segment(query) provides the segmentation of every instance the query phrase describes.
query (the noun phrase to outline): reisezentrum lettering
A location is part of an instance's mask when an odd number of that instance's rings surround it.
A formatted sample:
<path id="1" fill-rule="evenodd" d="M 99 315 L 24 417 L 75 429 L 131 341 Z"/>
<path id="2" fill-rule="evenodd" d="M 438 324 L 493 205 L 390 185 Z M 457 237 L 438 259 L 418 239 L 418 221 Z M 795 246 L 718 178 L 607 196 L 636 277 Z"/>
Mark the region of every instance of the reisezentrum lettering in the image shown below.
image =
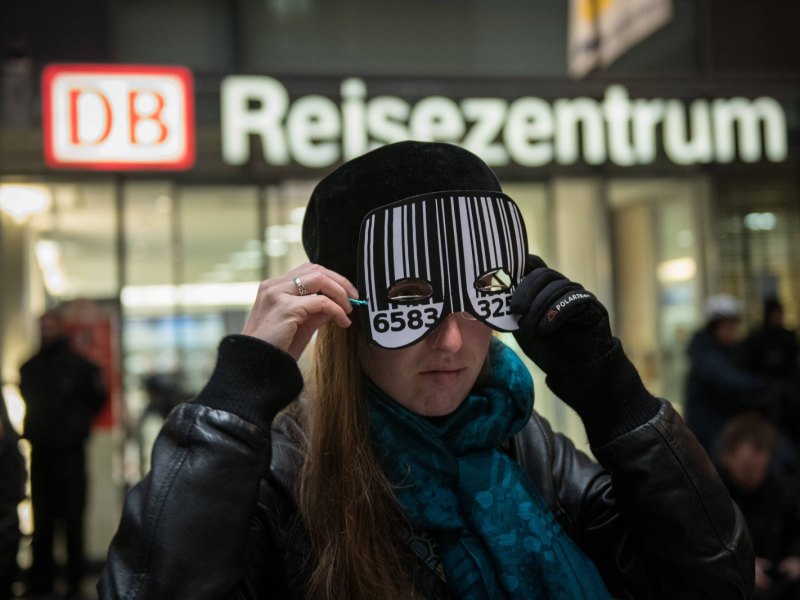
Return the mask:
<path id="1" fill-rule="evenodd" d="M 631 99 L 625 86 L 609 85 L 602 100 L 587 97 L 563 98 L 550 102 L 532 95 L 513 99 L 473 97 L 456 100 L 442 96 L 425 97 L 413 104 L 401 97 L 385 95 L 368 98 L 366 82 L 356 78 L 345 79 L 340 86 L 340 103 L 321 95 L 305 95 L 290 102 L 286 87 L 273 77 L 231 75 L 222 80 L 221 95 L 223 160 L 238 166 L 250 162 L 250 136 L 257 137 L 265 163 L 278 166 L 294 163 L 313 168 L 327 167 L 341 160 L 348 160 L 378 146 L 403 139 L 453 142 L 472 150 L 492 166 L 515 164 L 533 168 L 549 164 L 570 165 L 583 161 L 593 166 L 608 162 L 622 166 L 652 164 L 660 154 L 678 165 L 733 162 L 784 161 L 787 156 L 787 119 L 782 105 L 771 97 L 699 99 L 687 103 L 678 99 Z"/>

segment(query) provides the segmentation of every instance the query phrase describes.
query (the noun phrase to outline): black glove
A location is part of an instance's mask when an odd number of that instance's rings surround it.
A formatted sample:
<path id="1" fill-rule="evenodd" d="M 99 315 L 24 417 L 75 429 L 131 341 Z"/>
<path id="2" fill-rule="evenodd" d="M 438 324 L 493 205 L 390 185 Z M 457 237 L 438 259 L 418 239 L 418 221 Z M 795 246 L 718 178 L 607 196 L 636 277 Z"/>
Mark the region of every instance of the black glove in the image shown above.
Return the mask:
<path id="1" fill-rule="evenodd" d="M 510 307 L 512 311 L 520 315 L 519 328 L 514 335 L 522 350 L 546 373 L 569 372 L 577 366 L 583 366 L 604 356 L 614 348 L 614 339 L 611 334 L 607 309 L 595 297 L 579 284 L 568 279 L 558 272 L 547 267 L 540 257 L 529 255 L 526 274 L 515 290 Z"/>
<path id="2" fill-rule="evenodd" d="M 618 339 L 612 336 L 607 311 L 594 295 L 581 286 L 548 267 L 539 257 L 529 255 L 526 275 L 515 289 L 510 308 L 520 316 L 519 329 L 513 333 L 521 349 L 547 374 L 546 383 L 561 399 L 574 408 L 583 421 L 590 443 L 598 447 L 647 422 L 657 413 L 661 405 L 644 387 L 635 368 L 625 355 Z"/>

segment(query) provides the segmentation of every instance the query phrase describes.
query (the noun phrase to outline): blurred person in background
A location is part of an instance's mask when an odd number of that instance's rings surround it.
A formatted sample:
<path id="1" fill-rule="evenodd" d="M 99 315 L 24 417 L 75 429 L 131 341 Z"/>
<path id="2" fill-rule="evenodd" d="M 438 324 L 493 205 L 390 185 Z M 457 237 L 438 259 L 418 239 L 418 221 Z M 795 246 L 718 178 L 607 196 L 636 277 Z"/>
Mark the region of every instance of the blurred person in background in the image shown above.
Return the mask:
<path id="1" fill-rule="evenodd" d="M 768 386 L 765 380 L 747 371 L 743 364 L 741 341 L 741 305 L 738 299 L 725 294 L 708 297 L 706 305 L 706 325 L 694 334 L 687 349 L 690 364 L 686 385 L 686 403 L 685 416 L 687 424 L 707 451 L 712 454 L 715 440 L 726 421 L 736 414 L 757 405 L 763 406 Z"/>
<path id="2" fill-rule="evenodd" d="M 746 364 L 751 371 L 759 374 L 786 381 L 794 381 L 798 367 L 798 342 L 796 332 L 788 329 L 784 326 L 784 311 L 782 303 L 777 299 L 771 298 L 764 301 L 762 325 L 749 333 L 744 342 L 744 351 Z"/>
<path id="3" fill-rule="evenodd" d="M 773 297 L 764 301 L 764 315 L 762 325 L 749 333 L 744 342 L 744 353 L 745 363 L 750 371 L 772 381 L 781 388 L 779 402 L 777 423 L 780 429 L 786 433 L 792 444 L 795 454 L 800 446 L 800 387 L 798 380 L 800 373 L 798 366 L 798 341 L 796 332 L 786 328 L 784 324 L 784 311 L 781 302 Z"/>
<path id="4" fill-rule="evenodd" d="M 5 600 L 11 597 L 11 586 L 16 581 L 17 571 L 17 557 L 20 535 L 17 507 L 24 497 L 25 470 L 23 457 L 18 446 L 18 436 L 8 417 L 5 401 L 0 390 L 0 600 Z"/>
<path id="5" fill-rule="evenodd" d="M 150 468 L 150 458 L 153 444 L 164 422 L 171 411 L 182 401 L 189 399 L 182 393 L 178 375 L 174 373 L 154 373 L 144 377 L 143 384 L 148 400 L 147 404 L 139 420 L 138 427 L 138 439 L 140 447 L 141 465 L 144 474 Z"/>
<path id="6" fill-rule="evenodd" d="M 105 392 L 100 369 L 73 349 L 63 329 L 62 317 L 56 308 L 45 313 L 40 320 L 41 348 L 20 368 L 20 387 L 26 406 L 23 435 L 31 443 L 31 494 L 34 528 L 32 539 L 32 565 L 27 577 L 27 591 L 29 595 L 47 594 L 53 591 L 56 574 L 53 544 L 58 525 L 62 525 L 66 536 L 67 560 L 67 596 L 78 596 L 84 572 L 84 514 L 87 490 L 85 448 L 94 417 L 104 405 Z"/>
<path id="7" fill-rule="evenodd" d="M 718 452 L 720 473 L 732 496 L 744 514 L 752 537 L 756 554 L 756 600 L 795 600 L 800 597 L 800 495 L 795 481 L 783 477 L 780 471 L 772 467 L 778 429 L 759 413 L 747 412 L 734 417 L 725 425 L 718 439 Z"/>
<path id="8" fill-rule="evenodd" d="M 129 492 L 98 588 L 102 599 L 330 598 L 354 600 L 431 598 L 494 599 L 708 598 L 726 600 L 750 598 L 753 582 L 753 555 L 745 524 L 704 451 L 669 404 L 650 395 L 610 329 L 607 311 L 595 296 L 527 253 L 527 239 L 516 204 L 503 194 L 494 173 L 477 156 L 451 144 L 402 142 L 376 149 L 339 167 L 316 186 L 306 212 L 302 238 L 311 262 L 262 283 L 242 333 L 222 339 L 215 371 L 196 399 L 173 410 L 155 444 L 150 474 Z M 533 411 L 533 380 L 521 357 L 492 334 L 494 329 L 512 332 L 523 351 L 547 373 L 547 384 L 581 416 L 598 465 Z M 297 361 L 315 333 L 313 366 L 306 387 Z"/>

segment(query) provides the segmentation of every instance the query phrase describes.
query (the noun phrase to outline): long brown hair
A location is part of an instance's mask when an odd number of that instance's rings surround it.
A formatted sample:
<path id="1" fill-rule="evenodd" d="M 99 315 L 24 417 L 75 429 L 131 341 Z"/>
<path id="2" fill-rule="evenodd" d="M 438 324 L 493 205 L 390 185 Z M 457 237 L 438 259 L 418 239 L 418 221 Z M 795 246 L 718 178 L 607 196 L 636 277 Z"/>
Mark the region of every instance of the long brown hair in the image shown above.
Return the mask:
<path id="1" fill-rule="evenodd" d="M 360 369 L 358 336 L 355 325 L 346 330 L 329 323 L 318 330 L 310 381 L 310 390 L 302 409 L 308 447 L 306 460 L 300 475 L 300 511 L 311 540 L 315 565 L 307 586 L 307 598 L 331 600 L 407 600 L 415 597 L 412 575 L 408 568 L 408 552 L 398 531 L 403 531 L 403 516 L 392 490 L 375 457 L 370 438 L 366 400 L 360 392 Z"/>

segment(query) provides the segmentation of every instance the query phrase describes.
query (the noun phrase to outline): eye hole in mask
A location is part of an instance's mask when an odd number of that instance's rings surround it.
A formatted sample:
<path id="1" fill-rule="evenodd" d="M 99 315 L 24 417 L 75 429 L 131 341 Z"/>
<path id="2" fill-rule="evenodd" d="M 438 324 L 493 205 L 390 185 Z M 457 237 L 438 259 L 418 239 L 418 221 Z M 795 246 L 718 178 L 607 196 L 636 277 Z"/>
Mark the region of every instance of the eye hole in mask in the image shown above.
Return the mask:
<path id="1" fill-rule="evenodd" d="M 408 304 L 417 303 L 431 298 L 433 294 L 433 288 L 430 282 L 417 278 L 406 278 L 398 281 L 391 286 L 388 292 L 388 298 L 390 302 L 398 304 Z"/>
<path id="2" fill-rule="evenodd" d="M 511 276 L 502 268 L 498 268 L 489 271 L 477 279 L 474 284 L 476 289 L 481 292 L 494 293 L 502 292 L 508 290 L 512 284 Z"/>

